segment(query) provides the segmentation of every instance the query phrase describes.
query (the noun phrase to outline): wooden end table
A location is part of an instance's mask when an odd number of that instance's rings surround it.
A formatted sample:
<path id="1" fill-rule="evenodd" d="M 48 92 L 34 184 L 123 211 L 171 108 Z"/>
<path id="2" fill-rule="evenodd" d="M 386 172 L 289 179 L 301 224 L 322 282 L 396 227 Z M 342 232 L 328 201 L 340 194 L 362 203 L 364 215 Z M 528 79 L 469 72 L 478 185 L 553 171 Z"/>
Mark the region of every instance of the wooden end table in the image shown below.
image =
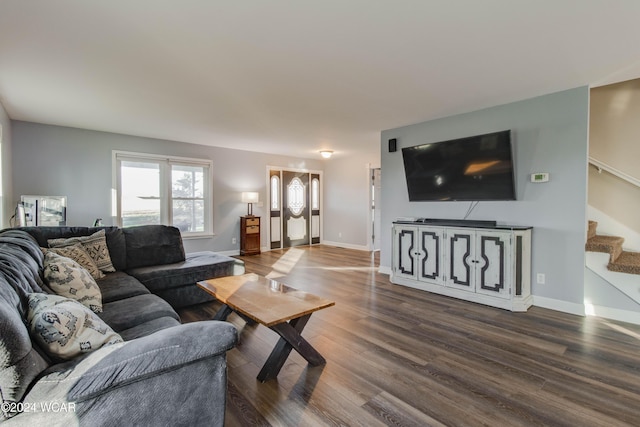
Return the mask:
<path id="1" fill-rule="evenodd" d="M 336 303 L 312 294 L 292 288 L 281 283 L 255 274 L 245 274 L 238 276 L 229 276 L 198 282 L 197 285 L 224 304 L 214 316 L 213 320 L 225 320 L 232 311 L 240 315 L 243 319 L 260 323 L 276 332 L 280 338 L 256 378 L 262 382 L 276 378 L 293 348 L 312 366 L 318 366 L 326 363 L 325 359 L 300 335 L 313 312 L 335 305 Z"/>

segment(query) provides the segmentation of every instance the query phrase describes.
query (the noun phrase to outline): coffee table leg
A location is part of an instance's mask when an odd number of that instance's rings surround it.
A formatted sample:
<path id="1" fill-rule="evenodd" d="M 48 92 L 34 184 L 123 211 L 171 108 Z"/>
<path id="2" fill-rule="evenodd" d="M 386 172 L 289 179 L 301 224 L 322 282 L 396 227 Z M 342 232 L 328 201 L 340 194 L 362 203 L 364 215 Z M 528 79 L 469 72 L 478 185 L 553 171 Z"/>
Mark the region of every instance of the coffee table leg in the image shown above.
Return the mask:
<path id="1" fill-rule="evenodd" d="M 269 327 L 281 336 L 257 377 L 259 381 L 264 382 L 271 379 L 276 378 L 293 348 L 313 366 L 317 366 L 326 363 L 325 359 L 300 335 L 311 315 L 312 314 L 308 314 L 299 318 L 293 319 L 287 323 L 285 322 Z"/>
<path id="2" fill-rule="evenodd" d="M 233 311 L 227 304 L 223 304 L 221 308 L 217 311 L 212 320 L 226 321 L 228 317 Z M 258 324 L 254 320 L 240 313 L 236 313 L 248 324 L 252 326 Z"/>
<path id="3" fill-rule="evenodd" d="M 221 308 L 217 311 L 212 320 L 226 321 L 227 317 L 231 314 L 233 310 L 227 305 L 223 304 Z"/>

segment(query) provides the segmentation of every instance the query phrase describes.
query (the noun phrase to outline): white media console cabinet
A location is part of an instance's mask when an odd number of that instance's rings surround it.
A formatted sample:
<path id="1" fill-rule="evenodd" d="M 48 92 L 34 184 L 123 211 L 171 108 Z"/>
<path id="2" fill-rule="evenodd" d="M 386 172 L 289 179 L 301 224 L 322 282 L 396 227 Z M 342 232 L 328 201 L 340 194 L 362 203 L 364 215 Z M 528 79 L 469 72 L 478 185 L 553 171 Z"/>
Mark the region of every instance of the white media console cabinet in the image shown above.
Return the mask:
<path id="1" fill-rule="evenodd" d="M 393 283 L 513 311 L 525 311 L 532 305 L 531 286 L 531 227 L 497 225 L 489 221 L 424 220 L 419 222 L 406 222 L 398 221 L 393 223 L 392 268 L 391 279 Z"/>

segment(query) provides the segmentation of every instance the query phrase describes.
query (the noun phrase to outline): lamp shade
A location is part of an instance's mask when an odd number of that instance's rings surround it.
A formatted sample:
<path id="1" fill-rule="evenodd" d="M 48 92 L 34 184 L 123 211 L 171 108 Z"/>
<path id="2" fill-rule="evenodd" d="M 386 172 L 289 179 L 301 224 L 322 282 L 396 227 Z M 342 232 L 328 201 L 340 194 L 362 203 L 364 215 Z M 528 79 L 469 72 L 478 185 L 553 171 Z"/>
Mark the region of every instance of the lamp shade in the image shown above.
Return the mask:
<path id="1" fill-rule="evenodd" d="M 242 196 L 241 194 L 243 204 L 244 203 L 257 203 L 259 200 L 259 193 L 257 192 L 242 192 Z"/>

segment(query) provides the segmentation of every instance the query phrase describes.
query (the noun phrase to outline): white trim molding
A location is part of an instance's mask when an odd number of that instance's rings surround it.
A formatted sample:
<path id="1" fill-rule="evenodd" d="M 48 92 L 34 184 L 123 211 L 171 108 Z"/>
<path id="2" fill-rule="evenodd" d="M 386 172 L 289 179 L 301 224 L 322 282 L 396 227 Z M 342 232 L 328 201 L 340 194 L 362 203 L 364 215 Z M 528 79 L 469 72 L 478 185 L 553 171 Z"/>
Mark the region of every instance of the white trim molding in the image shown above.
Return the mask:
<path id="1" fill-rule="evenodd" d="M 325 240 L 326 241 L 321 241 L 321 243 L 319 244 L 330 246 L 340 247 L 342 248 L 358 250 L 370 252 L 372 250 L 366 245 L 357 245 L 340 242 L 327 241 Z"/>
<path id="2" fill-rule="evenodd" d="M 585 316 L 585 308 L 584 304 L 575 303 L 544 297 L 533 295 L 533 305 L 539 307 L 545 308 L 570 314 L 581 316 Z"/>
<path id="3" fill-rule="evenodd" d="M 589 159 L 589 163 L 595 166 L 600 173 L 603 170 L 640 188 L 640 180 L 617 169 L 613 167 L 590 156 Z"/>

